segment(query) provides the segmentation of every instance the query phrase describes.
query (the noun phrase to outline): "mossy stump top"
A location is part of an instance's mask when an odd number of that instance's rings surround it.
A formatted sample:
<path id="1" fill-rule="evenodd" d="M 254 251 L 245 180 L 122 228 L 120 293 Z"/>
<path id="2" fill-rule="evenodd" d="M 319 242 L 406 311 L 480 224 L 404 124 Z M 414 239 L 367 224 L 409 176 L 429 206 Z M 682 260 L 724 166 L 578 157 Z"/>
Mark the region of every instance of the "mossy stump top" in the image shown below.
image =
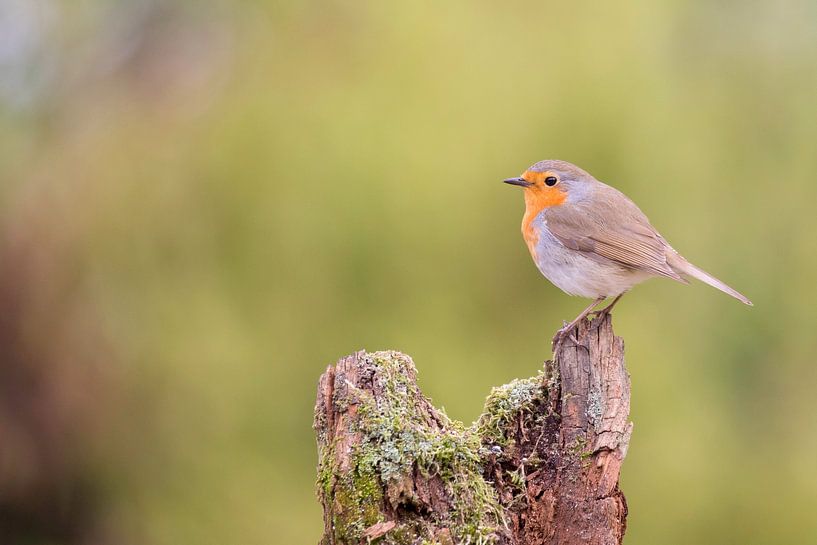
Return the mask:
<path id="1" fill-rule="evenodd" d="M 409 356 L 393 351 L 355 353 L 328 367 L 319 382 L 314 424 L 319 454 L 317 492 L 325 513 L 322 545 L 371 543 L 390 544 L 620 544 L 626 525 L 626 502 L 618 486 L 619 471 L 629 442 L 629 379 L 623 362 L 623 342 L 613 334 L 610 316 L 581 323 L 577 343 L 570 338 L 536 376 L 492 389 L 481 416 L 469 427 L 451 419 L 430 403 L 417 386 L 415 365 Z"/>

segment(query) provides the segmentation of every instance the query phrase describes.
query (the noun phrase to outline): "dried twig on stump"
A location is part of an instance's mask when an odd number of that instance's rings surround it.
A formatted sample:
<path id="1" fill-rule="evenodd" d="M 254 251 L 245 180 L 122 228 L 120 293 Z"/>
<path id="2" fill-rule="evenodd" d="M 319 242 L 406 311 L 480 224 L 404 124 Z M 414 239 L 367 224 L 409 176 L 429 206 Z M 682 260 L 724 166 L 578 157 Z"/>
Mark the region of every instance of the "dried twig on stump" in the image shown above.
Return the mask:
<path id="1" fill-rule="evenodd" d="M 628 446 L 632 425 L 628 421 L 630 395 L 621 339 L 614 336 L 609 315 L 579 325 L 579 345 L 568 339 L 539 375 L 495 388 L 487 398 L 483 414 L 468 428 L 436 409 L 417 387 L 415 366 L 409 357 L 396 352 L 356 353 L 330 366 L 320 379 L 314 424 L 319 446 L 318 495 L 324 510 L 323 545 L 371 543 L 394 544 L 467 543 L 588 545 L 621 543 L 626 525 L 627 503 L 618 487 L 619 471 Z"/>

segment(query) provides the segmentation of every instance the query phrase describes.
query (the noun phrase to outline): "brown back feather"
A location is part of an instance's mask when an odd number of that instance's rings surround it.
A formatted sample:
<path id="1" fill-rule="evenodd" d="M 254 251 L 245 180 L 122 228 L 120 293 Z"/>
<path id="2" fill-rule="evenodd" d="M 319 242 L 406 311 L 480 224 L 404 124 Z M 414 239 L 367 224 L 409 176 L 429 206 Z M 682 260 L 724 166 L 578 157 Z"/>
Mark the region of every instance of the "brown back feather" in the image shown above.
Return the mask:
<path id="1" fill-rule="evenodd" d="M 689 283 L 667 264 L 667 251 L 670 247 L 650 224 L 648 219 L 632 201 L 615 189 L 596 181 L 597 186 L 589 199 L 582 202 L 549 208 L 546 212 L 547 229 L 563 244 L 571 249 L 586 253 L 593 257 L 614 262 L 629 268 L 648 272 L 684 283 Z"/>

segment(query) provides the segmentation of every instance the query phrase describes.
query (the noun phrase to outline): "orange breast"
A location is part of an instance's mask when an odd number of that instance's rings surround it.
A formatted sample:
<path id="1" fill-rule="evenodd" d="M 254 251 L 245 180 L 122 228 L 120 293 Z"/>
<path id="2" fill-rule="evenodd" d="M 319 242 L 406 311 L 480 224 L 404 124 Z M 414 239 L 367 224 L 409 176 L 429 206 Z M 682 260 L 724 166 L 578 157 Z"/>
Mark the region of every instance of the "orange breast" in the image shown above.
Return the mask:
<path id="1" fill-rule="evenodd" d="M 532 256 L 536 259 L 536 251 L 535 249 L 539 239 L 539 234 L 532 224 L 537 214 L 531 214 L 527 209 L 523 217 L 522 226 L 522 234 Z"/>
<path id="2" fill-rule="evenodd" d="M 536 255 L 535 248 L 540 236 L 532 222 L 538 216 L 541 211 L 547 208 L 564 204 L 568 194 L 560 189 L 558 185 L 553 187 L 545 186 L 539 178 L 543 178 L 546 173 L 538 173 L 527 171 L 522 176 L 527 180 L 537 184 L 524 190 L 526 208 L 522 223 L 522 234 L 534 259 Z"/>

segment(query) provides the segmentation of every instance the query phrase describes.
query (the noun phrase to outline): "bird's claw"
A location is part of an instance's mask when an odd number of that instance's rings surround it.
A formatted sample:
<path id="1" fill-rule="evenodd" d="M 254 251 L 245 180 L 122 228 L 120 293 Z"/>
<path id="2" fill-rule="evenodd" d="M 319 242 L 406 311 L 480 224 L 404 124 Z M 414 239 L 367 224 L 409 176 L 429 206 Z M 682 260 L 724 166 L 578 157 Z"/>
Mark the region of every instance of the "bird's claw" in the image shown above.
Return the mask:
<path id="1" fill-rule="evenodd" d="M 588 317 L 601 318 L 605 317 L 610 314 L 611 314 L 611 310 L 607 308 L 606 308 L 594 311 L 588 313 Z"/>
<path id="2" fill-rule="evenodd" d="M 570 327 L 565 321 L 565 325 L 557 331 L 552 340 L 552 349 L 554 353 L 558 352 L 565 339 L 569 337 L 575 344 L 579 344 L 579 341 L 576 327 Z"/>

